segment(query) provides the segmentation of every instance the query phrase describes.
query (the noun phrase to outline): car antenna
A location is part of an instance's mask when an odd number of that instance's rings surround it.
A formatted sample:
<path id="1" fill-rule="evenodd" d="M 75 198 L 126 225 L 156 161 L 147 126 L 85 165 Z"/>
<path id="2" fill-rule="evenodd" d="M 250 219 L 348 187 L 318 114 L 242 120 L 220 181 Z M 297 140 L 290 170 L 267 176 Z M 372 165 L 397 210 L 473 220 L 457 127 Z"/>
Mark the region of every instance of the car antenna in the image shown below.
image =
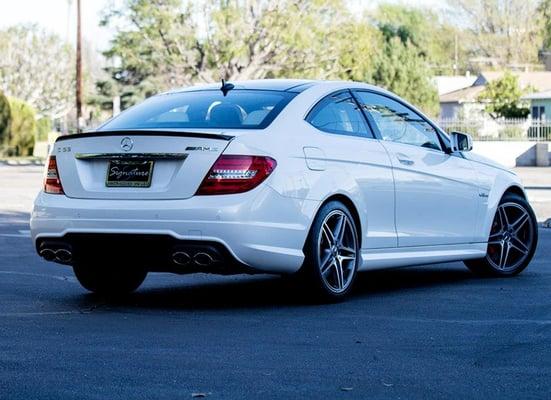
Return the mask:
<path id="1" fill-rule="evenodd" d="M 230 90 L 234 89 L 235 86 L 233 84 L 229 83 L 227 83 L 222 77 L 221 82 L 222 80 L 222 85 L 220 89 L 222 91 L 224 98 Z"/>

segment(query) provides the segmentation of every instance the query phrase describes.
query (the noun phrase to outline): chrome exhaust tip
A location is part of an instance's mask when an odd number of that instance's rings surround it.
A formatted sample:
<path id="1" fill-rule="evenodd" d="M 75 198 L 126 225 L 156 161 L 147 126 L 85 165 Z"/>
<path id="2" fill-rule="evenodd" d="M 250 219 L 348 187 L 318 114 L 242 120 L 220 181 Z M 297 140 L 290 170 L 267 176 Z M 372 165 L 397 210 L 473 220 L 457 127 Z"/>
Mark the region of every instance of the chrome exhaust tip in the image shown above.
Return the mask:
<path id="1" fill-rule="evenodd" d="M 200 252 L 195 254 L 193 260 L 195 264 L 202 267 L 206 267 L 209 266 L 214 263 L 215 260 L 213 258 L 210 254 L 202 252 Z"/>
<path id="2" fill-rule="evenodd" d="M 54 261 L 56 258 L 56 252 L 52 249 L 47 248 L 42 250 L 39 253 L 41 257 L 42 257 L 47 261 Z"/>
<path id="3" fill-rule="evenodd" d="M 189 254 L 185 252 L 179 252 L 181 251 L 173 253 L 172 258 L 172 262 L 175 264 L 182 266 L 188 265 L 191 262 L 191 258 Z"/>
<path id="4" fill-rule="evenodd" d="M 72 252 L 66 249 L 58 249 L 55 253 L 55 257 L 56 261 L 63 263 L 68 263 L 72 261 Z"/>

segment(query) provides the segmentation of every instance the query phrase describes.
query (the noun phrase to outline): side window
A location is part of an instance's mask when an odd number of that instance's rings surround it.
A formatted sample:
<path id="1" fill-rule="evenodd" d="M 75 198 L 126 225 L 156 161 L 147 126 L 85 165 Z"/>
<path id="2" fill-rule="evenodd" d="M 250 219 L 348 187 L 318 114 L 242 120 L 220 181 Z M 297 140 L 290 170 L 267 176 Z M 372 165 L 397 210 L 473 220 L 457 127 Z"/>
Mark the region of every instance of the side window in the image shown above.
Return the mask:
<path id="1" fill-rule="evenodd" d="M 419 115 L 407 107 L 396 101 L 384 96 L 369 92 L 357 91 L 356 94 L 362 106 L 366 112 L 378 129 L 383 140 L 407 144 L 438 150 L 442 150 L 439 138 L 437 133 L 433 127 Z"/>
<path id="2" fill-rule="evenodd" d="M 373 137 L 368 129 L 363 115 L 356 102 L 349 91 L 342 91 L 327 96 L 316 105 L 309 114 L 306 119 L 310 124 L 319 129 L 326 132 L 345 135 L 349 135 L 369 137 Z"/>

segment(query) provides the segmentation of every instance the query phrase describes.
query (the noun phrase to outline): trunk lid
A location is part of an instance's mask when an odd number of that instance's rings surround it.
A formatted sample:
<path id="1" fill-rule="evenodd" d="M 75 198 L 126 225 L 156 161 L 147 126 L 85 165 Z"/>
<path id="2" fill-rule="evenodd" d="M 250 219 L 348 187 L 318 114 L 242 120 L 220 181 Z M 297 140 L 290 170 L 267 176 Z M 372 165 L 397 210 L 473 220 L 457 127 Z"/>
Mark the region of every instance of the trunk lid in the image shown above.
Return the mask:
<path id="1" fill-rule="evenodd" d="M 130 132 L 93 132 L 62 137 L 55 143 L 52 154 L 56 155 L 59 174 L 65 194 L 71 198 L 94 199 L 183 199 L 192 197 L 210 168 L 227 146 L 232 137 L 221 133 L 155 132 L 134 131 Z M 109 165 L 118 167 L 121 162 L 127 164 L 119 168 L 135 168 L 127 165 L 129 161 L 146 163 L 152 161 L 151 179 L 148 187 L 117 187 L 107 186 L 108 168 L 111 175 L 115 170 L 109 169 Z"/>

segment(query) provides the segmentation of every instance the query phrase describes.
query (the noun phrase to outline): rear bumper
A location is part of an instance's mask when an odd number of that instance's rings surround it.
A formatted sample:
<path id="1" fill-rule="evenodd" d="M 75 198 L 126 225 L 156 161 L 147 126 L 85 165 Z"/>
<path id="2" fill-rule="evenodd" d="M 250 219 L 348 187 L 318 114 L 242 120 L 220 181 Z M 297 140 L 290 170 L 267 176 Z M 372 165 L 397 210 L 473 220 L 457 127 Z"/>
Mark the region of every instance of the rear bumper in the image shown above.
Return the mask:
<path id="1" fill-rule="evenodd" d="M 259 272 L 247 266 L 235 259 L 223 244 L 216 242 L 179 240 L 167 235 L 127 234 L 110 234 L 70 233 L 60 238 L 38 238 L 36 242 L 36 250 L 44 259 L 62 264 L 71 265 L 82 263 L 99 263 L 112 262 L 116 265 L 123 264 L 144 268 L 149 271 L 156 272 L 171 272 L 179 274 L 184 274 L 200 272 L 222 274 L 247 273 L 251 274 Z"/>
<path id="2" fill-rule="evenodd" d="M 31 234 L 36 246 L 41 240 L 62 238 L 72 234 L 89 234 L 134 235 L 140 238 L 144 235 L 163 236 L 182 241 L 217 243 L 224 247 L 235 261 L 258 272 L 293 273 L 301 267 L 304 257 L 302 250 L 310 224 L 319 204 L 315 201 L 294 199 L 282 196 L 265 184 L 252 191 L 237 195 L 215 196 L 198 196 L 183 200 L 113 200 L 75 199 L 64 196 L 41 193 L 37 197 L 31 219 Z"/>

